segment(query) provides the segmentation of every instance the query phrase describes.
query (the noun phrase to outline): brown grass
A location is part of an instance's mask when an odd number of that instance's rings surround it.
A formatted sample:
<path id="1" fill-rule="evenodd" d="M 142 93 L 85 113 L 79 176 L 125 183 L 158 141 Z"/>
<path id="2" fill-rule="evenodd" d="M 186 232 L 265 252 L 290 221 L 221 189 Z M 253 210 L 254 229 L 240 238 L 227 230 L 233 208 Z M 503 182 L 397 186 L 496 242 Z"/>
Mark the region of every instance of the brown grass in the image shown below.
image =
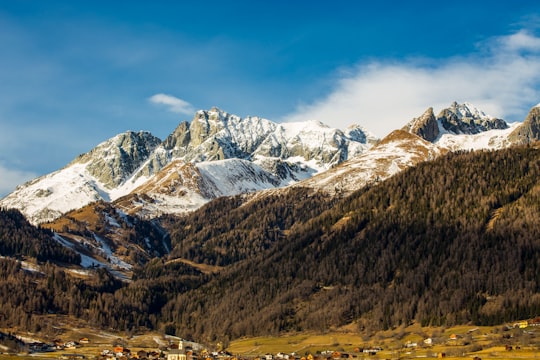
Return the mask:
<path id="1" fill-rule="evenodd" d="M 167 264 L 177 262 L 181 262 L 193 267 L 205 274 L 209 274 L 216 273 L 220 272 L 223 268 L 223 267 L 197 263 L 193 262 L 193 261 L 181 258 L 176 258 L 165 263 Z"/>

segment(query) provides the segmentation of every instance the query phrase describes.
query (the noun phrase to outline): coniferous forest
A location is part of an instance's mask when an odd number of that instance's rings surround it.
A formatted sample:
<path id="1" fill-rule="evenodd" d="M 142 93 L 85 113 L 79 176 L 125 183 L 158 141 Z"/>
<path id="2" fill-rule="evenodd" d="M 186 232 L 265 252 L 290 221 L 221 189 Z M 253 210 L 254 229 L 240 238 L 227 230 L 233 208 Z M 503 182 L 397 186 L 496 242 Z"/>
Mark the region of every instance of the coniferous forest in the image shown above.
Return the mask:
<path id="1" fill-rule="evenodd" d="M 77 262 L 76 254 L 54 244 L 49 231 L 32 227 L 11 210 L 1 211 L 0 258 L 0 326 L 38 330 L 41 317 L 63 314 L 82 319 L 93 326 L 123 330 L 152 329 L 202 341 L 303 330 L 326 330 L 349 324 L 366 331 L 391 328 L 417 321 L 423 325 L 496 324 L 540 315 L 540 152 L 532 146 L 497 151 L 450 153 L 434 161 L 422 163 L 380 183 L 370 185 L 345 198 L 337 199 L 306 189 L 295 188 L 249 199 L 243 196 L 219 199 L 184 217 L 164 217 L 161 224 L 169 230 L 173 249 L 168 256 L 154 258 L 135 270 L 132 283 L 120 282 L 104 269 L 98 269 L 92 279 L 78 279 L 65 270 L 65 264 Z M 25 271 L 12 257 L 28 257 L 47 263 L 42 272 Z M 215 271 L 204 271 L 178 259 L 211 266 Z"/>

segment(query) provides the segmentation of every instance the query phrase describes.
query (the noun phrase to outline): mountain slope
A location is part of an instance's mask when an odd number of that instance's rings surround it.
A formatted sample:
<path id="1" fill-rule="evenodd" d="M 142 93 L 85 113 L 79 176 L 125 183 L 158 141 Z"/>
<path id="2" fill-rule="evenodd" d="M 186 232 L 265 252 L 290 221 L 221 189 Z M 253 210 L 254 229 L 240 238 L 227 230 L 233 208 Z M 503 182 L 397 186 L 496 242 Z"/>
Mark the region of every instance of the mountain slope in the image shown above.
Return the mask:
<path id="1" fill-rule="evenodd" d="M 324 191 L 329 194 L 348 194 L 370 184 L 384 180 L 407 168 L 424 161 L 432 160 L 448 151 L 439 147 L 417 136 L 402 130 L 395 130 L 368 151 L 327 171 L 299 183 L 294 186 L 307 187 Z"/>
<path id="2" fill-rule="evenodd" d="M 229 159 L 220 161 L 208 161 L 196 163 L 185 163 L 179 160 L 174 160 L 153 177 L 127 195 L 112 202 L 125 212 L 133 215 L 135 214 L 147 218 L 152 218 L 164 214 L 181 214 L 195 210 L 212 199 L 222 196 L 229 196 L 283 186 L 287 183 L 279 177 L 267 171 L 250 161 L 238 159 Z"/>
<path id="3" fill-rule="evenodd" d="M 129 131 L 118 135 L 100 144 L 88 153 L 79 156 L 72 162 L 62 169 L 35 179 L 20 186 L 0 201 L 2 207 L 19 209 L 28 219 L 31 223 L 35 224 L 53 220 L 71 210 L 78 209 L 97 200 L 111 200 L 114 190 L 120 184 L 137 168 L 144 162 L 159 143 L 159 139 L 146 132 L 133 132 Z"/>
<path id="4" fill-rule="evenodd" d="M 383 181 L 369 185 L 341 199 L 308 188 L 290 187 L 250 201 L 246 195 L 218 198 L 182 218 L 164 217 L 163 222 L 170 232 L 173 248 L 167 259 L 153 258 L 142 267 L 135 267 L 133 280 L 130 284 L 117 282 L 105 268 L 91 270 L 85 278 L 49 264 L 39 264 L 38 271 L 23 270 L 15 260 L 0 258 L 0 301 L 3 305 L 0 325 L 33 329 L 48 314 L 65 314 L 97 327 L 113 327 L 119 330 L 156 329 L 205 340 L 309 330 L 324 331 L 350 324 L 367 331 L 418 322 L 424 325 L 493 324 L 536 316 L 540 307 L 540 223 L 540 147 L 532 145 L 495 151 L 449 153 L 429 162 L 421 162 Z M 117 211 L 107 204 L 100 204 L 108 215 Z M 82 214 L 72 213 L 79 223 L 86 221 Z"/>
<path id="5" fill-rule="evenodd" d="M 422 163 L 376 185 L 355 193 L 307 221 L 297 223 L 266 251 L 228 268 L 201 288 L 180 295 L 163 308 L 162 317 L 178 325 L 177 332 L 209 337 L 259 335 L 285 331 L 319 330 L 355 323 L 361 329 L 382 329 L 416 321 L 425 325 L 484 324 L 499 324 L 509 319 L 535 317 L 540 304 L 539 264 L 536 260 L 540 254 L 540 226 L 537 220 L 540 215 L 540 148 L 518 148 L 491 152 L 449 154 L 429 163 Z M 198 228 L 201 220 L 212 230 L 215 225 L 196 211 L 191 218 L 190 228 Z M 235 231 L 212 234 L 223 243 L 235 241 Z"/>
<path id="6" fill-rule="evenodd" d="M 40 226 L 55 231 L 57 241 L 65 246 L 78 252 L 82 258 L 81 266 L 88 268 L 94 266 L 101 266 L 107 268 L 123 278 L 130 278 L 125 273 L 135 266 L 141 265 L 153 258 L 166 255 L 170 250 L 170 242 L 168 234 L 157 222 L 146 221 L 126 214 L 118 210 L 110 204 L 102 201 L 98 201 L 85 206 L 80 209 L 70 211 L 60 218 Z"/>
<path id="7" fill-rule="evenodd" d="M 18 258 L 27 257 L 31 257 L 41 261 L 51 261 L 74 264 L 79 264 L 81 260 L 80 256 L 70 249 L 64 247 L 55 240 L 54 235 L 51 231 L 36 228 L 29 223 L 19 211 L 15 210 L 2 210 L 0 212 L 0 257 L 14 257 Z"/>
<path id="8" fill-rule="evenodd" d="M 537 105 L 531 109 L 528 115 L 523 123 L 509 135 L 509 140 L 514 143 L 521 144 L 528 144 L 536 141 L 540 141 L 540 106 Z"/>

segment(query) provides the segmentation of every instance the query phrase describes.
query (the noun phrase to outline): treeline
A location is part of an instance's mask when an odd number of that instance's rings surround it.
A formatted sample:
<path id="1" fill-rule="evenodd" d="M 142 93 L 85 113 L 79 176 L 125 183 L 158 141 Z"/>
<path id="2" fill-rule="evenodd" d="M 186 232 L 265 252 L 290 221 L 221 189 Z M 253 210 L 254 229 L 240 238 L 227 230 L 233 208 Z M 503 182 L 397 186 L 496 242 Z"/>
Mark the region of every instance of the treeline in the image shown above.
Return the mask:
<path id="1" fill-rule="evenodd" d="M 81 260 L 80 255 L 70 249 L 63 246 L 58 242 L 53 239 L 53 233 L 49 230 L 38 228 L 30 224 L 22 214 L 18 210 L 10 209 L 0 209 L 0 255 L 5 256 L 16 257 L 27 256 L 35 258 L 39 261 L 55 261 L 74 264 L 80 264 Z"/>

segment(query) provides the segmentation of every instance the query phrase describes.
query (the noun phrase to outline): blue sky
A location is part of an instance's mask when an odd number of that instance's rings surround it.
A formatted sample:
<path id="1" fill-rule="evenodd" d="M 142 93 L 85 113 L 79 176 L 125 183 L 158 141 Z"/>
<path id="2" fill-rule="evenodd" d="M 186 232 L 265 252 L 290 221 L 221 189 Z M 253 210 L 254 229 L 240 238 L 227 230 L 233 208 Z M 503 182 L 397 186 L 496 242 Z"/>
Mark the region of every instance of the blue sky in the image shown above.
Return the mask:
<path id="1" fill-rule="evenodd" d="M 58 169 L 104 140 L 126 130 L 146 130 L 163 139 L 183 120 L 190 120 L 196 110 L 215 106 L 240 116 L 256 115 L 276 121 L 319 120 L 333 127 L 343 128 L 357 122 L 381 137 L 433 106 L 436 112 L 453 101 L 473 103 L 490 114 L 511 121 L 522 121 L 530 108 L 540 102 L 540 4 L 536 1 L 339 1 L 98 1 L 6 1 L 0 1 L 0 197 L 22 182 Z"/>

